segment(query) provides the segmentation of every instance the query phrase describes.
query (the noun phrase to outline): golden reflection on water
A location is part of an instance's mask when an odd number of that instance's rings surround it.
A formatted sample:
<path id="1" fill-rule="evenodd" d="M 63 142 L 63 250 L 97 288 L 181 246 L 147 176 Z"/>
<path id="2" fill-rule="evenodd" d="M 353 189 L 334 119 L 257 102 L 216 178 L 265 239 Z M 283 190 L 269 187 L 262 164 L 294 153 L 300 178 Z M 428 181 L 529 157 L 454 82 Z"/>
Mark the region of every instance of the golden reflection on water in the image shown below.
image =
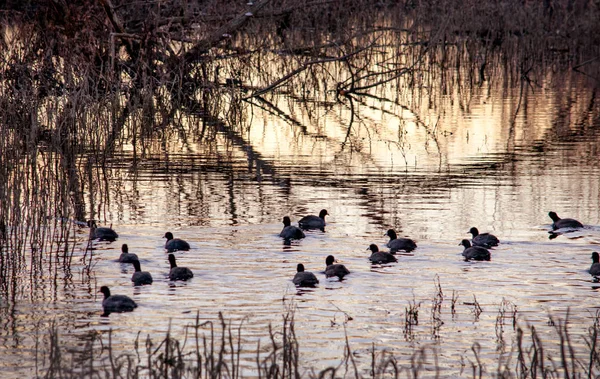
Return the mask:
<path id="1" fill-rule="evenodd" d="M 35 298 L 23 307 L 23 316 L 11 316 L 5 337 L 31 332 L 28 322 L 38 322 L 49 315 L 36 312 L 42 302 L 48 314 L 76 327 L 73 337 L 114 329 L 114 343 L 126 350 L 138 331 L 161 338 L 170 324 L 176 335 L 198 315 L 203 320 L 216 320 L 218 310 L 237 321 L 247 318 L 245 337 L 250 349 L 266 334 L 266 324 L 278 324 L 286 302 L 296 303 L 299 340 L 308 365 L 322 368 L 338 362 L 346 334 L 361 366 L 367 365 L 370 346 L 402 356 L 423 344 L 437 345 L 446 352 L 440 362 L 451 375 L 457 375 L 459 357 L 469 353 L 472 342 L 480 341 L 486 362 L 492 364 L 496 356 L 496 314 L 503 297 L 518 306 L 520 320 L 545 324 L 549 313 L 563 316 L 569 306 L 575 334 L 586 328 L 596 307 L 588 274 L 589 254 L 600 241 L 598 203 L 598 110 L 583 83 L 568 83 L 567 88 L 547 86 L 543 91 L 526 92 L 517 115 L 518 90 L 479 89 L 464 103 L 435 108 L 413 103 L 413 109 L 373 100 L 353 100 L 354 116 L 348 100 L 325 107 L 276 98 L 270 101 L 289 117 L 282 117 L 257 106 L 246 107 L 245 124 L 219 131 L 212 144 L 174 136 L 147 146 L 143 157 L 134 157 L 134 145 L 124 144 L 110 165 L 107 175 L 108 195 L 94 190 L 85 197 L 87 210 L 114 225 L 121 237 L 113 244 L 100 244 L 94 255 L 92 272 L 88 275 L 81 268 L 84 242 L 75 247 L 74 276 L 56 288 L 51 300 Z M 370 243 L 385 244 L 384 231 L 391 226 L 420 245 L 413 255 L 402 256 L 398 264 L 375 269 L 368 264 L 365 249 Z M 316 290 L 297 294 L 290 281 L 298 261 L 315 273 L 324 269 L 324 257 L 332 253 L 353 272 L 342 284 L 319 276 L 321 283 Z M 326 233 L 313 233 L 288 249 L 277 236 L 284 214 L 294 220 L 324 208 L 330 211 Z M 503 244 L 492 252 L 492 262 L 462 263 L 458 244 L 472 225 L 498 235 Z M 197 274 L 190 283 L 169 284 L 162 235 L 169 230 L 192 243 L 193 250 L 177 257 Z M 593 226 L 578 239 L 547 240 L 548 210 L 579 219 Z M 130 294 L 141 306 L 134 313 L 100 318 L 99 286 L 109 284 L 115 293 Z M 128 243 L 156 279 L 152 286 L 132 289 L 130 281 L 131 268 L 115 262 L 121 243 Z M 428 320 L 436 276 L 447 295 L 442 311 L 444 322 L 435 336 Z M 421 303 L 422 322 L 407 335 L 405 327 L 405 308 L 414 300 Z M 448 295 L 455 290 L 460 296 L 457 316 L 449 315 Z M 475 318 L 472 303 L 476 296 L 484 312 Z M 8 342 L 2 346 L 11 355 L 19 351 Z M 514 338 L 514 331 L 508 327 L 504 338 Z"/>

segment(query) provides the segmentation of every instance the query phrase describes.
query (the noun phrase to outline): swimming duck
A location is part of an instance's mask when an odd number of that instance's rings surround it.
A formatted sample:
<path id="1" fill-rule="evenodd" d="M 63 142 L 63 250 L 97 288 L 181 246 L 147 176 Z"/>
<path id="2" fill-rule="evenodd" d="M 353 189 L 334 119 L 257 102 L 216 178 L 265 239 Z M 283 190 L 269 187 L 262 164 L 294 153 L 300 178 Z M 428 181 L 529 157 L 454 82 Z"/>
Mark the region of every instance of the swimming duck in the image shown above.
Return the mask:
<path id="1" fill-rule="evenodd" d="M 326 259 L 326 268 L 325 273 L 326 277 L 332 277 L 337 276 L 341 281 L 344 276 L 349 274 L 351 272 L 342 264 L 334 264 L 335 260 L 334 256 L 330 255 Z"/>
<path id="2" fill-rule="evenodd" d="M 131 279 L 135 286 L 148 285 L 149 285 L 153 283 L 153 279 L 150 273 L 145 271 L 141 271 L 141 266 L 139 260 L 132 261 L 135 271 L 132 276 Z"/>
<path id="3" fill-rule="evenodd" d="M 381 252 L 376 244 L 371 244 L 367 250 L 370 250 L 372 253 L 369 259 L 373 264 L 390 263 L 397 262 L 397 261 L 396 257 L 392 254 L 387 252 Z"/>
<path id="4" fill-rule="evenodd" d="M 169 254 L 168 257 L 170 264 L 171 270 L 170 268 L 169 278 L 174 281 L 178 280 L 185 281 L 193 277 L 193 273 L 189 268 L 185 267 L 178 267 L 176 263 L 175 257 L 173 254 Z"/>
<path id="5" fill-rule="evenodd" d="M 322 209 L 319 214 L 319 216 L 309 215 L 304 217 L 299 220 L 299 227 L 306 230 L 311 229 L 319 229 L 323 230 L 326 225 L 325 220 L 325 216 L 329 214 L 326 209 Z"/>
<path id="6" fill-rule="evenodd" d="M 303 231 L 299 228 L 295 226 L 291 225 L 291 221 L 289 217 L 285 216 L 283 219 L 284 227 L 279 236 L 287 240 L 292 239 L 298 239 L 305 238 L 305 235 Z"/>
<path id="7" fill-rule="evenodd" d="M 480 233 L 476 227 L 472 227 L 469 231 L 472 235 L 472 244 L 475 246 L 481 246 L 486 248 L 490 248 L 498 245 L 500 241 L 497 237 L 492 234 L 488 233 Z"/>
<path id="8" fill-rule="evenodd" d="M 165 248 L 168 252 L 183 251 L 187 251 L 190 249 L 190 245 L 184 240 L 178 238 L 174 238 L 173 234 L 170 232 L 166 232 L 164 236 L 167 240 L 165 244 Z"/>
<path id="9" fill-rule="evenodd" d="M 549 216 L 553 221 L 552 227 L 554 231 L 555 230 L 563 228 L 582 228 L 583 224 L 578 221 L 574 219 L 568 218 L 561 219 L 557 214 L 557 213 L 552 211 L 548 213 Z"/>
<path id="10" fill-rule="evenodd" d="M 129 253 L 128 250 L 128 245 L 123 243 L 122 248 L 122 252 L 118 260 L 118 262 L 125 263 L 132 263 L 135 261 L 139 261 L 139 259 L 137 255 L 133 253 Z"/>
<path id="11" fill-rule="evenodd" d="M 87 223 L 88 227 L 90 227 L 90 239 L 97 239 L 101 241 L 107 241 L 111 242 L 115 241 L 118 237 L 118 235 L 112 228 L 108 227 L 98 227 L 95 220 L 89 220 Z"/>
<path id="12" fill-rule="evenodd" d="M 104 310 L 104 314 L 107 314 L 115 312 L 119 313 L 124 312 L 131 312 L 138 306 L 132 299 L 127 296 L 123 295 L 111 295 L 109 288 L 106 286 L 102 286 L 99 292 L 104 293 L 104 298 L 102 304 Z"/>
<path id="13" fill-rule="evenodd" d="M 470 240 L 463 239 L 459 245 L 465 246 L 465 248 L 462 254 L 465 258 L 465 260 L 488 261 L 491 259 L 491 255 L 489 251 L 485 248 L 480 246 L 471 246 Z"/>
<path id="14" fill-rule="evenodd" d="M 300 263 L 297 266 L 297 272 L 293 278 L 293 282 L 296 286 L 301 287 L 312 287 L 316 286 L 319 282 L 315 275 L 311 272 L 305 271 L 304 265 Z"/>
<path id="15" fill-rule="evenodd" d="M 400 250 L 405 250 L 403 251 L 409 252 L 413 251 L 417 246 L 415 242 L 411 239 L 407 238 L 398 238 L 396 233 L 393 229 L 389 229 L 386 234 L 390 239 L 387 245 L 390 249 L 390 253 L 395 253 Z"/>

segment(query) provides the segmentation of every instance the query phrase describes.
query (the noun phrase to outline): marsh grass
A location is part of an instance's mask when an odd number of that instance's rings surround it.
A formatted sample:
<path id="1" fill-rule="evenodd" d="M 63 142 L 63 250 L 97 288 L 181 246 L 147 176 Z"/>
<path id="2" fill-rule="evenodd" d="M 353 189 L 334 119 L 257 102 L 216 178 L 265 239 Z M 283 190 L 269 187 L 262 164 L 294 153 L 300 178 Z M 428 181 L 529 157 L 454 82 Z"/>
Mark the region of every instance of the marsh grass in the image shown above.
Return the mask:
<path id="1" fill-rule="evenodd" d="M 472 378 L 492 377 L 505 378 L 541 378 L 559 377 L 570 378 L 595 377 L 600 374 L 598 342 L 600 315 L 596 314 L 593 323 L 583 335 L 571 332 L 568 327 L 568 313 L 565 319 L 553 319 L 555 324 L 543 333 L 548 340 L 544 341 L 537 327 L 521 321 L 515 321 L 516 311 L 513 305 L 504 300 L 498 310 L 498 323 L 503 324 L 502 317 L 507 316 L 514 328 L 514 340 L 506 341 L 511 351 L 498 352 L 495 362 L 488 357 L 479 341 L 473 341 L 470 351 L 462 353 L 453 366 L 461 372 L 453 372 L 444 366 L 450 353 L 447 349 L 442 354 L 439 336 L 432 339 L 432 343 L 412 345 L 412 350 L 393 353 L 372 344 L 368 355 L 358 359 L 347 333 L 342 343 L 344 347 L 337 365 L 319 368 L 318 358 L 306 362 L 301 353 L 301 342 L 297 338 L 295 326 L 295 309 L 290 308 L 282 316 L 282 323 L 277 327 L 268 326 L 263 337 L 253 344 L 244 339 L 244 319 L 236 326 L 219 313 L 217 322 L 201 321 L 197 315 L 194 323 L 184 328 L 183 337 L 175 338 L 169 329 L 164 338 L 159 340 L 138 334 L 131 347 L 114 347 L 113 331 L 107 331 L 105 337 L 93 332 L 85 339 L 85 343 L 75 350 L 67 348 L 62 342 L 60 329 L 55 325 L 36 343 L 36 377 L 45 378 L 240 378 L 246 377 L 275 379 L 282 378 L 336 378 L 340 377 L 363 378 L 396 378 L 441 377 L 449 374 Z M 344 327 L 352 328 L 351 322 Z"/>
<path id="2" fill-rule="evenodd" d="M 435 293 L 434 297 L 432 301 L 431 314 L 432 336 L 434 338 L 439 338 L 439 333 L 441 326 L 445 323 L 442 319 L 442 307 L 444 296 L 439 277 L 437 274 L 434 280 L 435 288 Z"/>
<path id="3" fill-rule="evenodd" d="M 413 301 L 409 301 L 408 307 L 405 310 L 405 314 L 404 335 L 405 339 L 410 340 L 414 339 L 414 327 L 419 325 L 419 309 L 422 302 L 418 302 L 413 297 Z"/>

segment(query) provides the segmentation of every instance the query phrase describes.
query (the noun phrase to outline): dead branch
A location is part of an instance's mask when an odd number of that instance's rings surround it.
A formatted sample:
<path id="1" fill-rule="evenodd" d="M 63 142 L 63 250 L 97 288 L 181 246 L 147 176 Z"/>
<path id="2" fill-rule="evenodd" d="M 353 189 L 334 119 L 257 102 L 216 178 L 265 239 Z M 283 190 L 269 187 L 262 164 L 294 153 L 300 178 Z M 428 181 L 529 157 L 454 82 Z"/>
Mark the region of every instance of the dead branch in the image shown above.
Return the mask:
<path id="1" fill-rule="evenodd" d="M 199 42 L 183 55 L 183 59 L 184 63 L 188 64 L 197 60 L 199 56 L 204 55 L 208 49 L 214 46 L 223 40 L 227 38 L 233 33 L 239 29 L 252 17 L 259 13 L 271 0 L 262 0 L 248 7 L 246 11 L 218 29 L 205 39 Z"/>
<path id="2" fill-rule="evenodd" d="M 327 63 L 343 61 L 364 51 L 372 47 L 377 39 L 375 39 L 372 43 L 366 46 L 355 51 L 340 57 L 335 57 L 320 59 L 315 60 L 303 63 L 300 67 L 287 74 L 268 86 L 255 92 L 242 100 L 246 100 L 253 97 L 259 96 L 265 93 L 273 90 L 281 85 L 291 78 L 313 65 Z"/>
<path id="3" fill-rule="evenodd" d="M 114 7 L 111 0 L 100 0 L 100 1 L 107 15 L 107 16 L 113 27 L 119 34 L 124 35 L 128 34 L 124 27 L 119 15 L 115 12 Z M 126 47 L 127 51 L 131 58 L 134 58 L 134 50 L 130 40 L 124 37 L 123 41 Z"/>

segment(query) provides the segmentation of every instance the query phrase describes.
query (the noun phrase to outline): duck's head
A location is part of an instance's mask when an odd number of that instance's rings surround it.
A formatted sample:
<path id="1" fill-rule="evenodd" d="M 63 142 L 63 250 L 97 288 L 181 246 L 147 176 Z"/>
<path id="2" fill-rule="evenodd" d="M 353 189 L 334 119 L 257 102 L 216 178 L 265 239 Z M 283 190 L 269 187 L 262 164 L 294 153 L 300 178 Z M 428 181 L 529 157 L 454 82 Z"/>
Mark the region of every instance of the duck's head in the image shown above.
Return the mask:
<path id="1" fill-rule="evenodd" d="M 370 244 L 368 248 L 366 249 L 369 250 L 373 253 L 378 252 L 379 250 L 378 246 L 375 244 Z"/>

